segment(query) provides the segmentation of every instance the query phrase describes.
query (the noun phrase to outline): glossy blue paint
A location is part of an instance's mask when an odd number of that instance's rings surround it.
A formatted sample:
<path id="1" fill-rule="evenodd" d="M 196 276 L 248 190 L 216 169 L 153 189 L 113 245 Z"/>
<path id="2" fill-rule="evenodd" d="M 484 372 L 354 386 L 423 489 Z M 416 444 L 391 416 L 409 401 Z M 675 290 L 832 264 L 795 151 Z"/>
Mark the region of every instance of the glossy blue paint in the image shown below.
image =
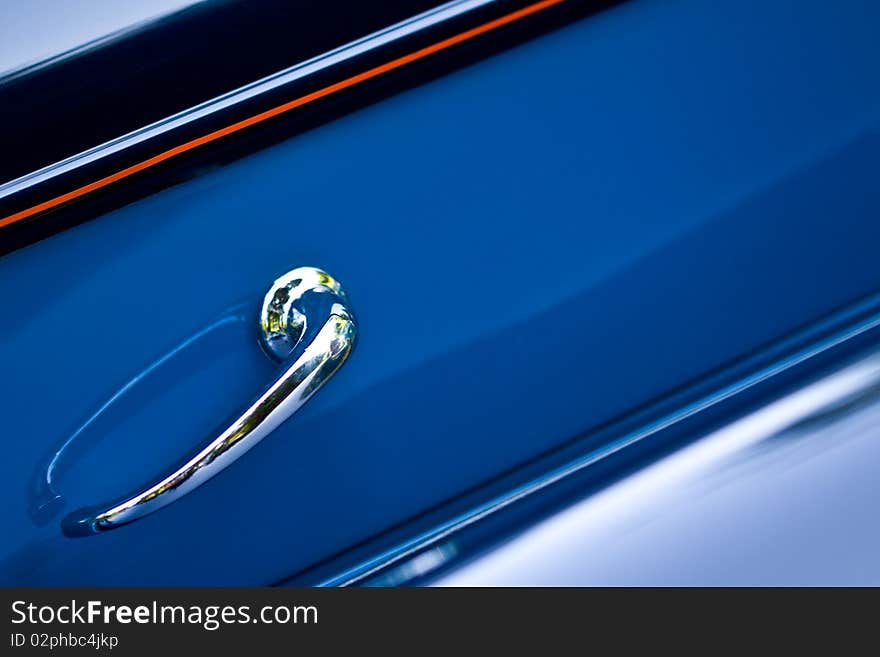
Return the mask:
<path id="1" fill-rule="evenodd" d="M 126 207 L 0 260 L 2 399 L 7 458 L 0 465 L 6 493 L 0 504 L 7 527 L 0 537 L 0 579 L 7 584 L 263 584 L 279 579 L 376 534 L 793 331 L 880 288 L 878 166 L 880 162 L 880 44 L 875 37 L 880 10 L 865 3 L 682 1 L 625 4 Z M 347 365 L 307 407 L 233 467 L 169 508 L 130 527 L 88 539 L 64 539 L 55 522 L 38 527 L 27 513 L 28 481 L 48 447 L 64 439 L 127 380 L 236 303 L 257 303 L 265 285 L 289 267 L 309 264 L 332 271 L 348 289 L 361 324 L 360 344 Z M 137 482 L 158 463 L 175 461 L 248 398 L 271 370 L 252 338 L 233 333 L 198 367 L 169 368 L 168 385 L 84 458 L 79 475 L 67 481 L 72 505 Z"/>
<path id="2" fill-rule="evenodd" d="M 769 397 L 760 408 L 598 492 L 535 524 L 495 549 L 438 577 L 436 584 L 452 586 L 806 586 L 876 586 L 880 577 L 876 556 L 880 547 L 880 531 L 874 521 L 880 445 L 876 439 L 880 410 L 878 403 L 878 354 L 874 352 L 779 399 Z M 455 544 L 436 549 L 441 554 L 455 553 Z"/>

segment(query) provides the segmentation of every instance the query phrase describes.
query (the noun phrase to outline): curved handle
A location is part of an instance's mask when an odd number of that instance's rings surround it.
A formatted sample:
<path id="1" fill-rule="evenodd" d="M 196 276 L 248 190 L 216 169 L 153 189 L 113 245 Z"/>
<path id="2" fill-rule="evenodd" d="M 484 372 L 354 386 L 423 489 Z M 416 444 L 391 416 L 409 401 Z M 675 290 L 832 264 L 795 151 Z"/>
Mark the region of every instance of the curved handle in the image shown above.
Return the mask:
<path id="1" fill-rule="evenodd" d="M 274 282 L 263 302 L 260 317 L 260 341 L 268 355 L 284 364 L 278 378 L 216 437 L 160 479 L 115 502 L 77 510 L 62 520 L 62 531 L 69 536 L 84 536 L 115 528 L 148 515 L 178 499 L 220 472 L 258 443 L 305 403 L 344 362 L 353 348 L 357 330 L 356 323 L 341 285 L 327 273 L 314 268 L 304 267 L 292 270 Z"/>

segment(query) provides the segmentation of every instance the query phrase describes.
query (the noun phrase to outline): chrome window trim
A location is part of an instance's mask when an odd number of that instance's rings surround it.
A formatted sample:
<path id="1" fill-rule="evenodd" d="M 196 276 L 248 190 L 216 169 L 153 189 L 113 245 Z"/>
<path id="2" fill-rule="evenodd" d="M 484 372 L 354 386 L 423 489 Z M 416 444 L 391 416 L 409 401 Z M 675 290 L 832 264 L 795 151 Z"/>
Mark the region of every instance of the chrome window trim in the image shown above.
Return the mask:
<path id="1" fill-rule="evenodd" d="M 42 183 L 97 161 L 244 102 L 388 44 L 494 3 L 500 0 L 454 0 L 297 64 L 126 134 L 0 185 L 0 199 L 6 198 Z"/>

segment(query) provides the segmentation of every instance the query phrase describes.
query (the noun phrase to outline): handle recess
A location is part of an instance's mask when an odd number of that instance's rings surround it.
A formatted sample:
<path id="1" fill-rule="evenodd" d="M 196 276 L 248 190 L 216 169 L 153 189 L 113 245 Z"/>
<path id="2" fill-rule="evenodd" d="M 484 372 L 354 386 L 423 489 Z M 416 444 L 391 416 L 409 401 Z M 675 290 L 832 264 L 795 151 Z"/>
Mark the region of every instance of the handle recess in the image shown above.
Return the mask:
<path id="1" fill-rule="evenodd" d="M 77 510 L 62 520 L 62 531 L 69 536 L 88 536 L 125 525 L 163 508 L 218 474 L 258 443 L 295 412 L 339 369 L 353 349 L 358 328 L 345 293 L 338 281 L 322 270 L 309 267 L 301 267 L 290 271 L 275 281 L 264 299 L 260 314 L 260 342 L 267 355 L 283 364 L 279 375 L 262 393 L 211 440 L 155 481 L 114 502 Z"/>

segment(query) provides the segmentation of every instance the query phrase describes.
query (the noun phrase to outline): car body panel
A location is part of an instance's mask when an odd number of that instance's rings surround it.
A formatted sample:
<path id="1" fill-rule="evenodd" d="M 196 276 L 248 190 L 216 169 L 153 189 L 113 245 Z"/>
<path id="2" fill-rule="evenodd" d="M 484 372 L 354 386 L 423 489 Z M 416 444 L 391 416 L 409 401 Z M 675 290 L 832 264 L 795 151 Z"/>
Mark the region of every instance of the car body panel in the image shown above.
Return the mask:
<path id="1" fill-rule="evenodd" d="M 272 584 L 454 498 L 731 363 L 880 289 L 878 166 L 880 162 L 880 44 L 875 37 L 878 9 L 865 3 L 633 1 L 566 27 L 0 258 L 0 358 L 5 386 L 0 407 L 6 440 L 0 575 L 5 584 Z M 180 343 L 243 306 L 253 315 L 271 280 L 300 264 L 322 267 L 345 284 L 360 321 L 360 342 L 352 358 L 306 407 L 233 467 L 165 510 L 128 527 L 85 539 L 65 539 L 54 522 L 37 526 L 28 514 L 28 490 L 45 456 L 129 380 Z M 137 482 L 192 448 L 273 375 L 246 329 L 218 336 L 200 366 L 174 365 L 148 393 L 135 393 L 132 407 L 85 457 L 67 486 L 71 502 L 96 503 L 96 497 Z"/>
<path id="2" fill-rule="evenodd" d="M 880 547 L 880 533 L 874 520 L 876 505 L 876 471 L 880 458 L 880 444 L 877 440 L 879 363 L 877 351 L 777 399 L 765 400 L 763 406 L 681 449 L 534 525 L 467 564 L 459 564 L 433 582 L 443 586 L 806 586 L 877 586 L 880 577 L 876 556 Z M 433 554 L 450 553 L 450 545 Z"/>

